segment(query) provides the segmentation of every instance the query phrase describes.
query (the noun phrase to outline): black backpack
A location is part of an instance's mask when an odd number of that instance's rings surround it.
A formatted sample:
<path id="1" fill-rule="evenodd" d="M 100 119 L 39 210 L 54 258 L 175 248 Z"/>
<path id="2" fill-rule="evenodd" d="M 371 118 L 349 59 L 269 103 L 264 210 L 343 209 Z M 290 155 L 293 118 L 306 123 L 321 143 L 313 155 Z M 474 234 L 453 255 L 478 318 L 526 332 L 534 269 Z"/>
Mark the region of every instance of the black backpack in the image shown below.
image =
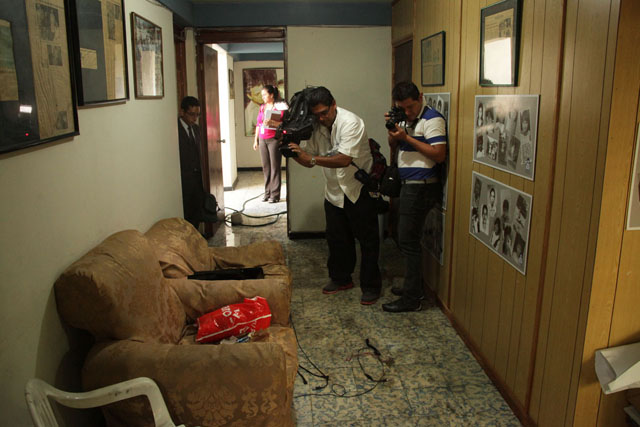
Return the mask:
<path id="1" fill-rule="evenodd" d="M 282 122 L 276 130 L 276 139 L 280 140 L 284 144 L 291 142 L 299 143 L 302 140 L 310 139 L 313 129 L 314 116 L 310 113 L 307 101 L 307 95 L 312 88 L 307 88 L 295 93 L 291 98 L 288 109 L 283 112 Z"/>
<path id="2" fill-rule="evenodd" d="M 358 170 L 355 175 L 356 178 L 365 185 L 368 191 L 373 192 L 380 192 L 380 184 L 387 170 L 387 162 L 385 157 L 380 151 L 380 146 L 374 139 L 370 138 L 368 139 L 369 145 L 373 160 L 371 171 L 367 173 L 366 171 L 358 167 L 353 161 L 351 162 Z"/>

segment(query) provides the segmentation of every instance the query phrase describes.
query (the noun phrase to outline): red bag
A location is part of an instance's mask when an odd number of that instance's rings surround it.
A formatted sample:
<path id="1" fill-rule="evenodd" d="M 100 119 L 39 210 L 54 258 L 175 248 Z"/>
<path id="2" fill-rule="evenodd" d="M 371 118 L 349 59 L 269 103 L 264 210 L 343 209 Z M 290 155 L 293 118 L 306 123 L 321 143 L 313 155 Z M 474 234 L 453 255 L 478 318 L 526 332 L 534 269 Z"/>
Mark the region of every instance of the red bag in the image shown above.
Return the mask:
<path id="1" fill-rule="evenodd" d="M 268 328 L 271 320 L 271 313 L 266 299 L 259 296 L 252 298 L 245 298 L 243 303 L 233 304 L 225 306 L 212 312 L 206 314 L 198 318 L 198 329 L 196 341 L 200 343 L 206 343 L 218 341 L 227 337 L 234 336 L 241 336 L 249 333 Z"/>

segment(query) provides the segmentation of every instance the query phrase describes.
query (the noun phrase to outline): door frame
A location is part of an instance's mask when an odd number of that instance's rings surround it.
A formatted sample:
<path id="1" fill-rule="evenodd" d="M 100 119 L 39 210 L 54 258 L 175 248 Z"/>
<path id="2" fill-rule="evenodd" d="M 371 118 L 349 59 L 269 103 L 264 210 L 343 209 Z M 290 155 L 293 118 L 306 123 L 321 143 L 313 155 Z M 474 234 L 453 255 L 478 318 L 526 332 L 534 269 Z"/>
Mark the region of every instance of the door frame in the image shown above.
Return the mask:
<path id="1" fill-rule="evenodd" d="M 205 91 L 203 47 L 206 44 L 239 43 L 283 42 L 284 59 L 285 89 L 287 94 L 289 93 L 288 86 L 286 32 L 286 27 L 275 26 L 273 27 L 229 27 L 201 28 L 193 30 L 196 43 L 197 77 L 198 93 L 199 99 L 204 99 Z M 204 168 L 205 172 L 203 177 L 206 182 L 205 190 L 210 192 L 210 182 L 208 158 L 206 158 Z M 205 231 L 208 235 L 213 232 L 213 224 L 205 224 Z M 204 109 L 202 109 L 201 123 L 206 123 L 204 116 Z M 288 183 L 288 168 L 286 168 L 287 178 Z M 289 201 L 287 196 L 287 211 Z M 223 183 L 219 184 L 223 187 Z"/>

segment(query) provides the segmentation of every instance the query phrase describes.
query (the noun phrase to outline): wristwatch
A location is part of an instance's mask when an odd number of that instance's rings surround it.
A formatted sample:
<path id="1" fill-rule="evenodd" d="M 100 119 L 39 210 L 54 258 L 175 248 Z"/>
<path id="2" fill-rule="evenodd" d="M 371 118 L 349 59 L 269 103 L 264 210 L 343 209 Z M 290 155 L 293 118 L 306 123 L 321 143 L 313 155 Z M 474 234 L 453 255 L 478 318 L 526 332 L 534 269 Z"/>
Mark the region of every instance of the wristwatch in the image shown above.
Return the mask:
<path id="1" fill-rule="evenodd" d="M 316 165 L 316 161 L 315 157 L 312 156 L 310 160 L 310 163 L 312 167 Z"/>

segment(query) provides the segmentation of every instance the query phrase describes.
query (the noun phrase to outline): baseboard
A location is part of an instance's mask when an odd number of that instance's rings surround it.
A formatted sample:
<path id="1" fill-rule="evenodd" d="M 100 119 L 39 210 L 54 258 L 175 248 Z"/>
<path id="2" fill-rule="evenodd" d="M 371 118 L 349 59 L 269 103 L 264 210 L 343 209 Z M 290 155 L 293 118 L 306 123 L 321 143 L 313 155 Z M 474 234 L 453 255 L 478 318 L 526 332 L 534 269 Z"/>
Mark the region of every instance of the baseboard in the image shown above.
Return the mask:
<path id="1" fill-rule="evenodd" d="M 288 234 L 288 238 L 292 240 L 301 239 L 315 239 L 322 238 L 326 237 L 324 232 L 293 232 L 289 231 Z"/>
<path id="2" fill-rule="evenodd" d="M 236 178 L 233 183 L 230 187 L 225 187 L 224 186 L 223 191 L 233 191 L 236 186 L 238 182 L 238 178 L 236 175 Z"/>
<path id="3" fill-rule="evenodd" d="M 262 171 L 262 167 L 239 167 L 238 166 L 237 171 Z M 281 167 L 282 170 L 286 170 L 286 167 L 284 166 Z"/>
<path id="4" fill-rule="evenodd" d="M 465 344 L 469 349 L 487 375 L 496 387 L 506 402 L 523 425 L 527 427 L 537 425 L 526 411 L 525 407 L 521 405 L 506 383 L 497 374 L 485 358 L 481 353 L 477 345 L 458 321 L 454 315 L 442 302 L 433 290 L 426 286 L 425 288 L 432 298 L 437 304 L 441 310 L 447 317 L 456 331 L 460 336 Z"/>

